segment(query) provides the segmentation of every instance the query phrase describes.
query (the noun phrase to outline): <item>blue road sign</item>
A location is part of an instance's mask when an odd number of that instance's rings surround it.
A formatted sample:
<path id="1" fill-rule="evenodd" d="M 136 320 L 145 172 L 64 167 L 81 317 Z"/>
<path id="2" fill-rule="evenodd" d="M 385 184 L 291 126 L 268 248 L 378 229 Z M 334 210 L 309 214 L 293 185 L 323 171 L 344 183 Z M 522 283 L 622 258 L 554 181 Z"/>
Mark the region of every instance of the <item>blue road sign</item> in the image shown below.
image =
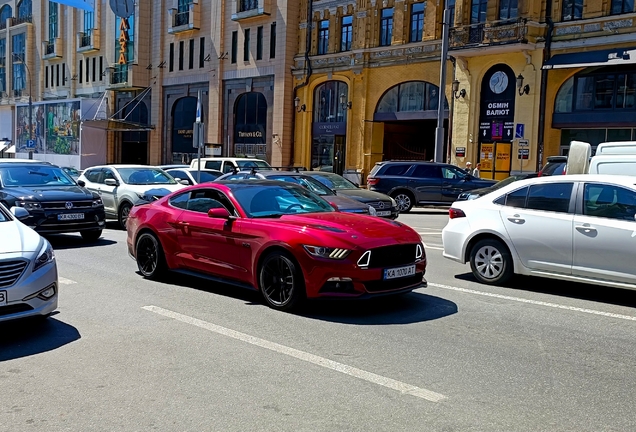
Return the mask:
<path id="1" fill-rule="evenodd" d="M 515 138 L 518 138 L 523 139 L 524 137 L 524 133 L 525 125 L 520 123 L 516 125 L 515 134 Z"/>
<path id="2" fill-rule="evenodd" d="M 27 140 L 26 145 L 26 147 L 30 149 L 34 149 L 36 147 L 35 140 Z"/>

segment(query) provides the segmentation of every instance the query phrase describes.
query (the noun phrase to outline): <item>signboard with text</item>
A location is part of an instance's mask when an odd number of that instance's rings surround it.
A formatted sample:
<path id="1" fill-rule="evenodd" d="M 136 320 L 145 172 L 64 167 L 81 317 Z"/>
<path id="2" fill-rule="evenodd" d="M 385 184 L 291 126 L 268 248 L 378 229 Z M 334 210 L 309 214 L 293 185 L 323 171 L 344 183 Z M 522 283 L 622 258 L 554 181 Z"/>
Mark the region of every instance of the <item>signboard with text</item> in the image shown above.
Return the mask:
<path id="1" fill-rule="evenodd" d="M 506 64 L 499 64 L 492 67 L 485 75 L 482 82 L 481 93 L 479 131 L 479 143 L 496 142 L 512 142 L 515 134 L 515 129 L 514 118 L 516 94 L 515 85 L 516 79 L 513 71 Z"/>

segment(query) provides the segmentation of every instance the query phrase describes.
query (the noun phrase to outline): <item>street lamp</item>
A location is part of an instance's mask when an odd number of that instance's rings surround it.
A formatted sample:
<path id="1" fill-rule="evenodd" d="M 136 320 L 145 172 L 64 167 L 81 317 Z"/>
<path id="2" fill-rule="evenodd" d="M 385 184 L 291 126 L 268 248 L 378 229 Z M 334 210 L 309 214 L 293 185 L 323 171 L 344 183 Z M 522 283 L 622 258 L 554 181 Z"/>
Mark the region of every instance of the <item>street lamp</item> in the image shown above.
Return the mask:
<path id="1" fill-rule="evenodd" d="M 459 87 L 460 83 L 456 78 L 452 83 L 452 89 L 455 99 L 461 98 L 465 98 L 466 94 L 466 90 L 464 89 L 459 90 Z"/>
<path id="2" fill-rule="evenodd" d="M 348 109 L 350 110 L 352 107 L 352 102 L 346 100 L 346 96 L 343 92 L 340 96 L 340 104 L 343 110 Z"/>
<path id="3" fill-rule="evenodd" d="M 30 69 L 27 64 L 23 56 L 18 53 L 13 53 L 13 62 L 20 62 L 26 67 L 28 75 L 29 83 L 29 103 L 28 101 L 29 118 L 28 135 L 29 141 L 33 140 L 32 132 L 33 126 L 33 115 L 32 92 L 32 79 Z M 33 160 L 33 150 L 29 147 L 28 158 Z"/>
<path id="4" fill-rule="evenodd" d="M 520 73 L 516 79 L 516 84 L 518 91 L 519 95 L 521 96 L 524 94 L 529 94 L 530 88 L 531 87 L 527 84 L 524 86 L 523 84 L 524 78 Z"/>
<path id="5" fill-rule="evenodd" d="M 300 113 L 301 111 L 304 112 L 306 111 L 306 105 L 304 104 L 301 105 L 300 103 L 301 101 L 299 97 L 296 97 L 294 100 L 294 104 L 297 112 Z"/>

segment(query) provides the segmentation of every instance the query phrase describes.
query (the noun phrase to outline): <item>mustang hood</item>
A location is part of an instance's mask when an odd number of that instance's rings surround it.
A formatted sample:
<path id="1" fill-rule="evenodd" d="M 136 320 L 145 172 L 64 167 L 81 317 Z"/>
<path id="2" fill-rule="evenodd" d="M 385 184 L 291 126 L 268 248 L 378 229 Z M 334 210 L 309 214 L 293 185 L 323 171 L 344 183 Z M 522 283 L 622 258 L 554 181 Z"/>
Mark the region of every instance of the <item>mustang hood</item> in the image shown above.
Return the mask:
<path id="1" fill-rule="evenodd" d="M 6 188 L 2 191 L 18 198 L 23 198 L 31 200 L 44 201 L 65 201 L 88 200 L 93 199 L 93 194 L 88 190 L 76 185 L 71 186 L 38 187 L 30 188 L 17 187 L 13 188 Z"/>
<path id="2" fill-rule="evenodd" d="M 0 222 L 0 237 L 3 241 L 0 241 L 0 258 L 2 258 L 2 254 L 10 253 L 33 252 L 37 251 L 40 244 L 41 236 L 20 222 L 14 221 L 7 221 L 5 222 Z"/>

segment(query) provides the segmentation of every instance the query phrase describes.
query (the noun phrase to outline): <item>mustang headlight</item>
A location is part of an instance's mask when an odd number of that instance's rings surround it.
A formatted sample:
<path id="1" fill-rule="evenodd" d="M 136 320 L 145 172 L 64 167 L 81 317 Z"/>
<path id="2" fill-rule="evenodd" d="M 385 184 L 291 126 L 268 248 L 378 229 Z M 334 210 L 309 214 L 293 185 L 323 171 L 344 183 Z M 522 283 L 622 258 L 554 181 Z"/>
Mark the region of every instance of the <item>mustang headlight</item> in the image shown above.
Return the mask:
<path id="1" fill-rule="evenodd" d="M 44 244 L 38 254 L 38 256 L 35 261 L 33 271 L 35 271 L 44 266 L 54 261 L 55 257 L 54 252 L 52 247 L 48 241 L 44 240 Z"/>
<path id="2" fill-rule="evenodd" d="M 41 205 L 39 202 L 29 201 L 20 201 L 16 202 L 17 206 L 25 208 L 27 211 L 38 210 L 42 209 Z"/>
<path id="3" fill-rule="evenodd" d="M 372 216 L 377 216 L 377 212 L 375 208 L 371 206 L 369 206 L 369 214 Z"/>
<path id="4" fill-rule="evenodd" d="M 93 199 L 92 203 L 92 207 L 94 208 L 103 206 L 103 202 L 101 198 L 95 198 L 97 199 Z"/>
<path id="5" fill-rule="evenodd" d="M 345 259 L 351 252 L 350 250 L 338 248 L 332 248 L 317 246 L 313 246 L 305 245 L 304 248 L 309 254 L 315 257 L 330 259 L 339 260 Z"/>

